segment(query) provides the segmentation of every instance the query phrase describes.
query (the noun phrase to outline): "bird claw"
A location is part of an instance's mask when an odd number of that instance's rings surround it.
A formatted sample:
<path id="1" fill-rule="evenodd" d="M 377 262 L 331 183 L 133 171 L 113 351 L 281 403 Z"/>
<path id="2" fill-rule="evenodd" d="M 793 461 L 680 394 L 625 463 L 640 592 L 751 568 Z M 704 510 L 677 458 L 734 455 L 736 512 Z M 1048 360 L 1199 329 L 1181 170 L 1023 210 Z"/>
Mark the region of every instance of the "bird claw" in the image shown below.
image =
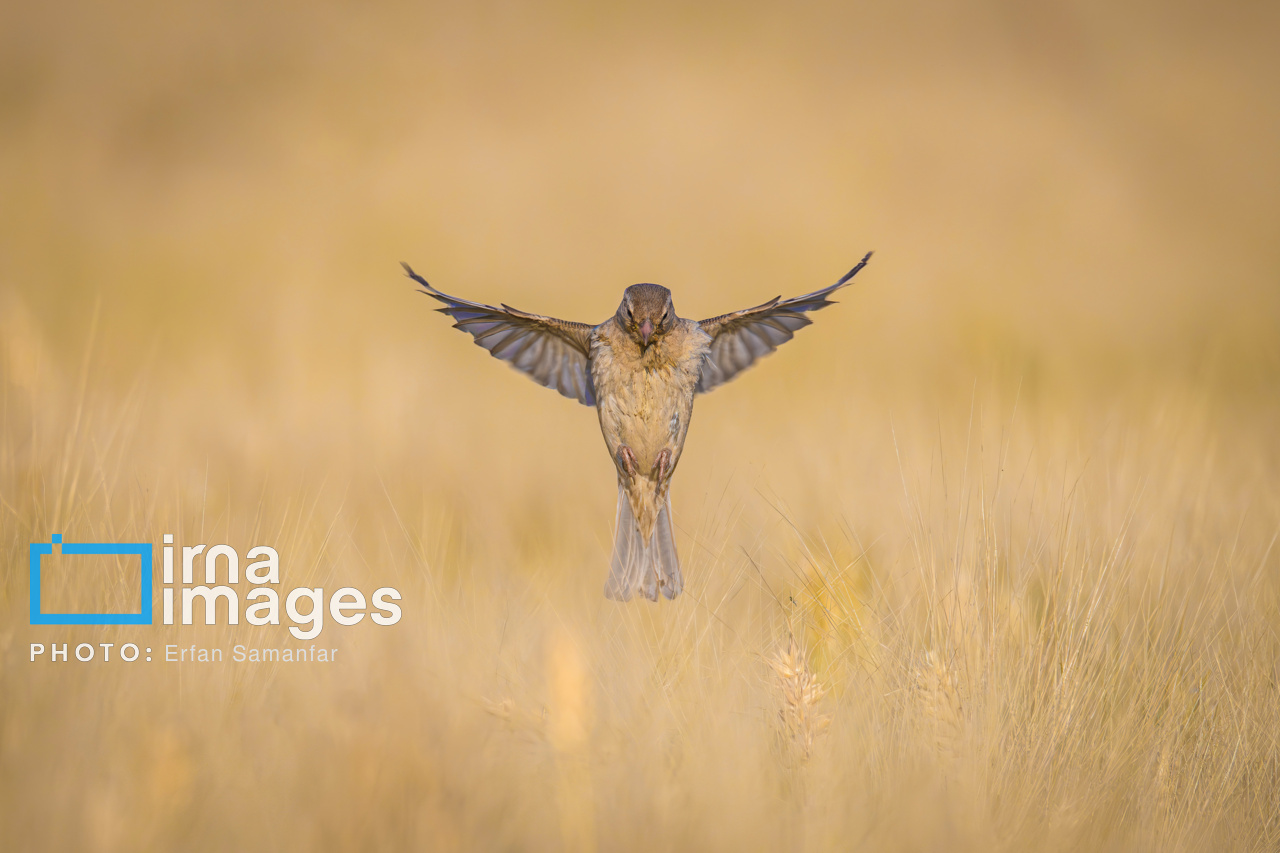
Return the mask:
<path id="1" fill-rule="evenodd" d="M 656 457 L 653 467 L 653 472 L 657 475 L 657 479 L 661 481 L 665 479 L 670 470 L 671 460 L 671 453 L 670 449 L 664 448 Z"/>
<path id="2" fill-rule="evenodd" d="M 637 462 L 633 451 L 627 445 L 621 445 L 617 452 L 618 460 L 619 464 L 629 477 L 635 477 L 637 472 Z"/>

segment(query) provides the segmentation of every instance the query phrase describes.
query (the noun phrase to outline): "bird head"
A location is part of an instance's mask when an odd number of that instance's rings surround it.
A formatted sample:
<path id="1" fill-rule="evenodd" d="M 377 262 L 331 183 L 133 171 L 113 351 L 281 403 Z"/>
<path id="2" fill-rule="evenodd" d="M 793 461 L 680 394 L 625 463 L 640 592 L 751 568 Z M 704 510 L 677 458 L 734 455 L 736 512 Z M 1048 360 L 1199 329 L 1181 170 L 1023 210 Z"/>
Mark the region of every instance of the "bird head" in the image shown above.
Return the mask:
<path id="1" fill-rule="evenodd" d="M 666 288 L 655 284 L 643 283 L 627 287 L 615 318 L 643 350 L 669 330 L 677 318 L 674 309 L 670 291 Z"/>

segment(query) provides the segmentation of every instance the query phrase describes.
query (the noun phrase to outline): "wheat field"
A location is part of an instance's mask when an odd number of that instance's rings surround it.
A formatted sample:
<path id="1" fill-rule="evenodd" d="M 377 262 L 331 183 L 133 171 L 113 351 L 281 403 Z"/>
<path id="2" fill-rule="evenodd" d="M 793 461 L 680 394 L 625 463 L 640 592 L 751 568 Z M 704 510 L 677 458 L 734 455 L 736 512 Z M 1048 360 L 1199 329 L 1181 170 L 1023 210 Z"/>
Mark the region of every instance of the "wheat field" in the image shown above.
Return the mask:
<path id="1" fill-rule="evenodd" d="M 0 848 L 25 851 L 372 850 L 1278 850 L 1280 845 L 1280 103 L 1277 13 L 1259 5 L 983 4 L 468 5 L 224 4 L 7 5 L 0 31 Z M 399 273 L 402 259 L 449 293 L 589 322 L 609 316 L 628 283 L 667 284 L 682 316 L 709 316 L 833 282 L 870 248 L 875 259 L 814 325 L 736 381 L 700 399 L 671 496 L 687 591 L 672 603 L 604 600 L 616 486 L 593 413 L 520 377 L 453 330 Z M 40 626 L 28 624 L 28 547 L 59 533 L 76 542 L 222 543 L 278 549 L 283 587 L 395 587 L 403 596 L 397 625 L 327 625 L 317 640 L 296 641 L 283 625 Z M 136 576 L 117 570 L 49 573 L 44 608 L 124 607 L 138 595 Z M 157 649 L 155 662 L 30 660 L 30 644 L 133 643 Z M 234 646 L 336 647 L 331 663 L 231 662 Z M 164 662 L 168 644 L 225 650 L 221 663 Z"/>

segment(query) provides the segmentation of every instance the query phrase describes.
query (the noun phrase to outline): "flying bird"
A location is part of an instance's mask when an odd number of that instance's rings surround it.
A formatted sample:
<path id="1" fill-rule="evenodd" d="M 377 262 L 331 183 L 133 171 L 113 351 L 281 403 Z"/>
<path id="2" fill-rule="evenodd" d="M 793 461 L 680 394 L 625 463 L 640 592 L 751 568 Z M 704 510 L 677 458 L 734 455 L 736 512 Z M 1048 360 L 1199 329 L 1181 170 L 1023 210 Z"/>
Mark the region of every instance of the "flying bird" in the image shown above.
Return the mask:
<path id="1" fill-rule="evenodd" d="M 833 304 L 829 296 L 847 284 L 871 259 L 871 252 L 833 285 L 806 295 L 784 300 L 778 296 L 758 306 L 699 321 L 678 317 L 668 288 L 646 282 L 628 287 L 614 316 L 594 326 L 461 299 L 441 292 L 403 263 L 407 275 L 444 306 L 435 310 L 454 318 L 454 327 L 473 335 L 476 343 L 546 387 L 596 409 L 602 433 L 617 473 L 618 503 L 610 573 L 603 590 L 608 598 L 626 601 L 638 592 L 654 602 L 660 593 L 670 600 L 682 592 L 683 580 L 673 537 L 669 486 L 682 454 L 695 396 L 720 386 L 793 337 L 795 332 L 812 322 L 806 314 Z"/>

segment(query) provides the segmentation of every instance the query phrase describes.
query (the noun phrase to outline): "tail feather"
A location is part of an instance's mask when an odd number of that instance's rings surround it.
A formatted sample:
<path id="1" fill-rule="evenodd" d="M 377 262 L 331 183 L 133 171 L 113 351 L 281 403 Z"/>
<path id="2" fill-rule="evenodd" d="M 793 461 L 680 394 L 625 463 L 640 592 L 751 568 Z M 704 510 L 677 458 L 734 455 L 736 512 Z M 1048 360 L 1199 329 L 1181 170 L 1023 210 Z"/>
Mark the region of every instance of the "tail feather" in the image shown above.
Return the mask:
<path id="1" fill-rule="evenodd" d="M 682 591 L 683 585 L 670 517 L 670 496 L 658 516 L 652 537 L 648 543 L 644 542 L 625 490 L 619 486 L 615 539 L 612 555 L 610 575 L 605 585 L 604 594 L 610 599 L 627 601 L 638 591 L 650 600 L 656 601 L 660 591 L 667 599 L 672 599 Z"/>

